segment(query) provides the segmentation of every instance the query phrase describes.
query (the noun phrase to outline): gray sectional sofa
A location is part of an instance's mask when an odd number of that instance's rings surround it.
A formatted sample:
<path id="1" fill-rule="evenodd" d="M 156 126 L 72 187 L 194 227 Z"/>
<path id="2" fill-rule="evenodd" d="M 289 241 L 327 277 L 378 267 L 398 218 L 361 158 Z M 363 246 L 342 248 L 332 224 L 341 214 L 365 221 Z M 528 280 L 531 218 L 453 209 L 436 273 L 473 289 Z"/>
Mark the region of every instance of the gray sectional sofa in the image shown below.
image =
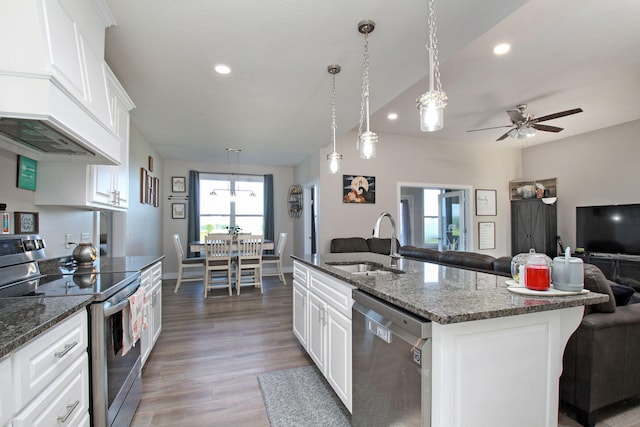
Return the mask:
<path id="1" fill-rule="evenodd" d="M 567 343 L 563 358 L 563 371 L 560 381 L 560 398 L 564 405 L 575 411 L 576 418 L 584 427 L 594 427 L 600 408 L 640 395 L 640 302 L 640 284 L 620 285 L 608 280 L 599 268 L 590 264 L 584 264 L 584 286 L 591 291 L 609 295 L 609 302 L 586 307 L 582 322 Z M 488 255 L 469 252 L 449 251 L 444 252 L 412 246 L 401 246 L 398 252 L 407 258 L 506 276 L 510 276 L 511 257 L 494 258 Z M 374 252 L 384 254 L 389 254 L 390 239 L 365 239 L 358 237 L 334 239 L 331 243 L 331 252 Z"/>

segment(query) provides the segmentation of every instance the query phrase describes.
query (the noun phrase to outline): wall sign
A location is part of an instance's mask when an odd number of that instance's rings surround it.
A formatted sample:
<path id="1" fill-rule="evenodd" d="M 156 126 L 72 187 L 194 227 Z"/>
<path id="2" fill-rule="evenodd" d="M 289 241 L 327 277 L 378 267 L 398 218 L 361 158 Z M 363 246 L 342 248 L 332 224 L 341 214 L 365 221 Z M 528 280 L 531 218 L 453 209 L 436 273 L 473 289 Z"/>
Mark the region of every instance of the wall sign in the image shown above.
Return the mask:
<path id="1" fill-rule="evenodd" d="M 476 216 L 497 216 L 496 207 L 496 190 L 476 190 Z"/>
<path id="2" fill-rule="evenodd" d="M 39 214 L 35 212 L 14 212 L 15 230 L 15 234 L 35 234 L 39 232 Z"/>
<path id="3" fill-rule="evenodd" d="M 478 232 L 479 236 L 478 240 L 479 244 L 479 249 L 482 250 L 491 249 L 495 249 L 495 222 L 478 222 Z"/>
<path id="4" fill-rule="evenodd" d="M 33 191 L 37 190 L 36 189 L 37 165 L 37 161 L 24 156 L 18 155 L 17 180 L 17 187 Z"/>

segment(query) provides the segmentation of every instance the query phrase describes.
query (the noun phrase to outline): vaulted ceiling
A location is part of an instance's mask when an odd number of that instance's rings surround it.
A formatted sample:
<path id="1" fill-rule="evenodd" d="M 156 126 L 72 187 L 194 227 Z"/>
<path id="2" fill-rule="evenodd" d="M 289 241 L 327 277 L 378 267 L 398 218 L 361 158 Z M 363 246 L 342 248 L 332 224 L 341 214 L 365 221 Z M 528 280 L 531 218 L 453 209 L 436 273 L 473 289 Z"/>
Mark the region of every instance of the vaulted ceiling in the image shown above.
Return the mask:
<path id="1" fill-rule="evenodd" d="M 106 0 L 118 24 L 108 29 L 106 59 L 136 104 L 131 120 L 163 158 L 205 161 L 226 159 L 225 147 L 242 148 L 242 163 L 294 166 L 310 154 L 330 144 L 330 115 L 331 77 L 326 70 L 329 64 L 341 64 L 342 70 L 336 77 L 338 134 L 358 128 L 364 39 L 357 29 L 359 20 L 373 19 L 377 27 L 369 36 L 372 130 L 388 138 L 391 134 L 454 141 L 471 144 L 506 144 L 517 146 L 543 143 L 640 119 L 640 2 L 624 0 L 436 0 L 437 31 L 442 85 L 448 96 L 444 130 L 429 134 L 420 133 L 415 99 L 427 90 L 426 20 L 428 3 L 424 0 L 323 0 L 234 0 Z M 534 138 L 494 141 L 509 128 L 467 133 L 470 129 L 510 125 L 506 111 L 524 102 L 529 113 L 540 116 L 581 106 L 584 112 L 544 123 L 566 129 L 558 133 L 539 132 Z M 494 44 L 509 42 L 512 50 L 502 57 L 492 54 Z M 233 69 L 227 76 L 214 73 L 213 67 L 222 62 Z M 394 122 L 386 118 L 390 111 L 400 115 Z"/>

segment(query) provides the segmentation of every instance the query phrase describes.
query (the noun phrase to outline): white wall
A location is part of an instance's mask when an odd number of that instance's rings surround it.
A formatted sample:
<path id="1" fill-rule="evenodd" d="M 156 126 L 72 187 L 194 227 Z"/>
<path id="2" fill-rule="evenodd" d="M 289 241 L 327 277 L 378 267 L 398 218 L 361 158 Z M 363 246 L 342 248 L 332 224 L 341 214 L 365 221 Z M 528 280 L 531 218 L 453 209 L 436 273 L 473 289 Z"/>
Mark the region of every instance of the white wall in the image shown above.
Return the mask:
<path id="1" fill-rule="evenodd" d="M 55 258 L 72 254 L 73 248 L 65 248 L 64 239 L 64 233 L 72 233 L 72 238 L 79 242 L 81 232 L 93 232 L 93 214 L 89 211 L 72 208 L 48 206 L 34 206 L 35 192 L 18 188 L 16 184 L 17 164 L 17 154 L 0 149 L 0 203 L 7 203 L 7 211 L 11 213 L 12 219 L 12 233 L 14 232 L 13 211 L 39 212 L 39 233 L 43 238 L 47 246 L 46 253 L 48 258 Z"/>
<path id="2" fill-rule="evenodd" d="M 130 136 L 129 173 L 129 207 L 126 214 L 126 255 L 132 256 L 139 255 L 160 255 L 164 253 L 162 233 L 164 207 L 168 202 L 166 198 L 170 187 L 165 184 L 164 173 L 164 161 L 151 146 L 144 136 L 135 127 L 131 125 Z M 148 156 L 153 156 L 153 171 L 148 174 L 160 178 L 160 206 L 156 208 L 148 204 L 140 204 L 140 172 L 142 167 L 148 170 Z"/>
<path id="3" fill-rule="evenodd" d="M 529 180 L 552 178 L 557 178 L 558 233 L 566 246 L 575 247 L 575 207 L 581 206 L 640 203 L 640 145 L 637 140 L 640 133 L 640 121 L 632 122 L 524 149 L 523 154 L 523 178 Z"/>
<path id="4" fill-rule="evenodd" d="M 163 251 L 166 256 L 163 266 L 166 272 L 165 277 L 176 277 L 178 269 L 177 258 L 171 237 L 174 234 L 179 234 L 182 243 L 186 251 L 187 239 L 187 219 L 171 219 L 171 201 L 166 199 L 171 193 L 171 176 L 178 176 L 185 177 L 188 186 L 189 170 L 197 170 L 201 172 L 217 172 L 226 173 L 230 171 L 226 155 L 221 154 L 218 158 L 208 162 L 189 162 L 178 160 L 164 160 L 164 177 L 161 183 L 161 188 L 167 189 L 162 192 L 163 233 L 162 240 Z M 289 185 L 294 184 L 293 177 L 293 167 L 281 167 L 249 165 L 239 164 L 239 170 L 241 174 L 273 174 L 274 180 L 274 194 L 275 238 L 281 232 L 288 232 L 288 241 L 284 251 L 283 260 L 283 269 L 291 270 L 292 262 L 289 256 L 293 247 L 294 223 L 295 219 L 289 218 L 287 207 L 287 196 Z"/>
<path id="5" fill-rule="evenodd" d="M 338 150 L 344 156 L 340 172 L 335 175 L 329 174 L 325 163 L 329 147 L 319 155 L 320 197 L 320 243 L 319 252 L 328 252 L 331 238 L 355 236 L 369 237 L 376 220 L 381 212 L 387 211 L 398 217 L 399 183 L 411 183 L 433 185 L 444 187 L 469 186 L 473 189 L 497 189 L 497 216 L 487 217 L 472 216 L 472 226 L 468 233 L 474 243 L 468 250 L 496 256 L 510 255 L 510 210 L 508 189 L 509 181 L 521 176 L 521 156 L 519 148 L 507 148 L 498 144 L 490 147 L 471 146 L 429 138 L 414 138 L 391 135 L 380 135 L 376 158 L 371 160 L 361 160 L 355 148 L 355 133 L 351 132 L 339 139 Z M 346 204 L 342 202 L 342 182 L 343 174 L 371 175 L 376 177 L 376 203 L 366 205 Z M 478 221 L 492 221 L 496 223 L 496 249 L 479 251 L 477 245 Z M 390 237 L 390 230 L 383 226 L 382 237 Z M 471 200 L 471 211 L 475 213 L 475 204 Z"/>

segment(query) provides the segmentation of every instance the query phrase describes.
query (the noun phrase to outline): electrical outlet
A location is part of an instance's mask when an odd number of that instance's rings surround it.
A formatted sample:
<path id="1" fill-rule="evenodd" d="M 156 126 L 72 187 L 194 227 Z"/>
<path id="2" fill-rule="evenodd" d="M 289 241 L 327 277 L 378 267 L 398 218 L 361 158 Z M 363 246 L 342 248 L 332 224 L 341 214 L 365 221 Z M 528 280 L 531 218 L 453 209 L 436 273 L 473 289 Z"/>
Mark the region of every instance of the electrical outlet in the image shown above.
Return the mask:
<path id="1" fill-rule="evenodd" d="M 81 242 L 88 242 L 90 238 L 90 233 L 86 232 L 82 232 L 84 233 L 81 233 Z"/>
<path id="2" fill-rule="evenodd" d="M 66 235 L 65 233 L 65 248 L 70 248 L 70 246 L 72 239 L 72 235 L 71 233 L 67 233 Z"/>

